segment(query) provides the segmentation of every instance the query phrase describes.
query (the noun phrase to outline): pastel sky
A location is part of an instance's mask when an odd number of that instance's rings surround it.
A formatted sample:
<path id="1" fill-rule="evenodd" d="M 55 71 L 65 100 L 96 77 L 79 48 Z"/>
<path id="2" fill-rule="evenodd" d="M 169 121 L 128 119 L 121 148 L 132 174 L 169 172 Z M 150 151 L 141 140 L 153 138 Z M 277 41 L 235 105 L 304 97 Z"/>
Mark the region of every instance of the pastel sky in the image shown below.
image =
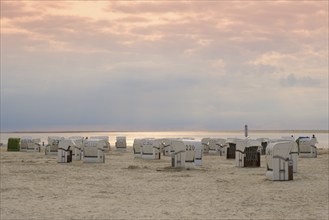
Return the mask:
<path id="1" fill-rule="evenodd" d="M 1 0 L 1 131 L 54 130 L 220 130 L 243 129 L 246 123 L 250 129 L 328 129 L 328 1 L 178 1 L 11 1 Z"/>

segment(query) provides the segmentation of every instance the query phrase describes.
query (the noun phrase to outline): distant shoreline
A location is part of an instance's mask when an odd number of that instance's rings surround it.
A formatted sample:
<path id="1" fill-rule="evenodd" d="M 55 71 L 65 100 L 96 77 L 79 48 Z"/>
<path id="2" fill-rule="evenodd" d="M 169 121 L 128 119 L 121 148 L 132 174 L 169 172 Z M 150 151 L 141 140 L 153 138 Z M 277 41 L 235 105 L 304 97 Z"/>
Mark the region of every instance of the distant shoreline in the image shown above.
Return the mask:
<path id="1" fill-rule="evenodd" d="M 244 130 L 192 130 L 188 131 L 180 130 L 174 130 L 154 131 L 155 130 L 149 131 L 133 131 L 135 130 L 129 131 L 89 131 L 85 130 L 87 131 L 6 131 L 2 132 L 2 130 L 0 133 L 51 133 L 110 133 L 125 132 L 129 133 L 136 132 L 142 132 L 140 133 L 147 132 L 213 132 L 217 132 L 221 133 L 226 132 L 234 132 L 232 133 L 239 132 L 239 133 Z M 273 133 L 283 133 L 287 132 L 294 133 L 328 133 L 329 135 L 329 130 L 295 130 L 297 129 L 288 130 L 284 129 L 286 130 L 249 130 L 249 132 Z"/>

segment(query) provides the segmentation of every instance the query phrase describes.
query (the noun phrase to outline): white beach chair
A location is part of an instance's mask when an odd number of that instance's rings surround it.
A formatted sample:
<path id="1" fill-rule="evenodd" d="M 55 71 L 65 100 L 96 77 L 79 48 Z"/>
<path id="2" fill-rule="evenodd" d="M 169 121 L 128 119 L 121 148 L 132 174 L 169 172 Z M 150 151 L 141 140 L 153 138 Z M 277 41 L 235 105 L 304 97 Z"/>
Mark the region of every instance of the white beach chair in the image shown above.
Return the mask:
<path id="1" fill-rule="evenodd" d="M 110 148 L 109 136 L 92 136 L 88 139 L 95 140 L 103 140 L 103 148 L 105 152 L 109 152 Z"/>
<path id="2" fill-rule="evenodd" d="M 84 145 L 83 150 L 83 162 L 86 163 L 105 163 L 104 144 L 104 140 L 96 139 L 86 139 L 88 140 L 84 140 L 83 145 Z"/>
<path id="3" fill-rule="evenodd" d="M 63 139 L 65 140 L 60 140 L 58 146 L 58 157 L 57 162 L 60 163 L 68 163 L 72 162 L 72 150 L 76 145 L 73 140 L 67 139 Z"/>
<path id="4" fill-rule="evenodd" d="M 317 149 L 316 145 L 318 142 L 316 137 L 314 135 L 312 138 L 306 137 L 299 137 L 296 141 L 298 145 L 299 150 L 299 157 L 304 158 L 316 158 L 317 156 Z"/>
<path id="5" fill-rule="evenodd" d="M 271 143 L 267 146 L 266 151 L 266 164 L 267 166 L 266 177 L 271 180 L 280 180 L 282 181 L 293 180 L 293 162 L 290 158 L 290 153 L 293 147 L 293 146 L 291 141 L 280 141 L 282 142 L 277 142 Z"/>
<path id="6" fill-rule="evenodd" d="M 224 146 L 226 142 L 226 139 L 220 138 L 210 138 L 209 141 L 209 154 L 213 154 L 220 155 L 222 154 L 222 149 Z"/>
<path id="7" fill-rule="evenodd" d="M 134 139 L 133 146 L 134 159 L 135 158 L 140 158 L 141 156 L 141 147 L 142 139 Z"/>
<path id="8" fill-rule="evenodd" d="M 20 139 L 20 151 L 27 152 L 39 152 L 41 151 L 40 138 L 24 137 Z"/>
<path id="9" fill-rule="evenodd" d="M 185 166 L 186 147 L 183 141 L 181 140 L 173 140 L 171 143 L 173 151 L 171 154 L 171 166 L 177 168 L 184 168 Z"/>
<path id="10" fill-rule="evenodd" d="M 161 146 L 162 152 L 164 156 L 171 156 L 171 153 L 175 152 L 174 151 L 172 147 L 172 141 L 177 140 L 179 139 L 177 138 L 161 138 L 163 139 L 159 139 Z"/>
<path id="11" fill-rule="evenodd" d="M 141 158 L 144 159 L 153 159 L 151 160 L 157 159 L 161 159 L 161 144 L 160 140 L 154 139 L 149 139 L 145 138 L 147 139 L 142 139 L 141 144 Z"/>
<path id="12" fill-rule="evenodd" d="M 203 153 L 208 154 L 209 152 L 209 139 L 211 138 L 202 138 L 201 141 L 202 146 L 203 150 Z"/>
<path id="13" fill-rule="evenodd" d="M 201 141 L 193 140 L 185 140 L 184 138 L 183 143 L 185 144 L 186 150 L 185 165 L 189 165 L 194 166 L 194 165 L 199 166 L 203 165 L 202 164 L 203 149 L 202 146 Z"/>
<path id="14" fill-rule="evenodd" d="M 178 167 L 193 168 L 194 166 L 198 166 L 202 165 L 202 159 L 203 149 L 201 143 L 201 141 L 191 140 L 181 139 L 179 140 L 173 140 L 171 144 L 172 144 L 172 146 L 173 152 L 171 153 L 172 163 L 171 161 L 172 167 Z"/>
<path id="15" fill-rule="evenodd" d="M 295 137 L 292 136 L 288 137 L 282 137 L 278 139 L 272 139 L 269 141 L 273 143 L 278 142 L 290 142 L 291 144 L 291 151 L 289 153 L 289 157 L 291 161 L 292 159 L 293 167 L 293 172 L 296 173 L 298 169 L 298 147 L 297 143 L 294 138 Z"/>
<path id="16" fill-rule="evenodd" d="M 64 137 L 53 136 L 49 136 L 48 139 L 48 143 L 45 147 L 45 155 L 57 155 L 58 153 L 58 146 L 60 141 L 65 139 L 64 138 Z"/>
<path id="17" fill-rule="evenodd" d="M 68 139 L 74 141 L 75 145 L 71 147 L 72 153 L 72 160 L 79 161 L 82 159 L 83 148 L 83 144 L 84 138 L 81 136 L 71 136 L 73 137 L 69 137 Z"/>
<path id="18" fill-rule="evenodd" d="M 117 150 L 125 151 L 127 149 L 126 136 L 118 136 L 117 135 L 116 140 L 115 146 Z"/>
<path id="19" fill-rule="evenodd" d="M 243 141 L 242 139 L 234 138 L 228 138 L 225 143 L 221 150 L 222 152 L 221 156 L 222 156 L 227 159 L 235 159 L 235 154 L 237 142 L 242 141 Z"/>
<path id="20" fill-rule="evenodd" d="M 236 166 L 239 167 L 260 167 L 260 156 L 261 142 L 256 140 L 255 140 L 245 139 L 247 140 L 237 142 L 236 149 L 236 154 L 235 158 Z"/>

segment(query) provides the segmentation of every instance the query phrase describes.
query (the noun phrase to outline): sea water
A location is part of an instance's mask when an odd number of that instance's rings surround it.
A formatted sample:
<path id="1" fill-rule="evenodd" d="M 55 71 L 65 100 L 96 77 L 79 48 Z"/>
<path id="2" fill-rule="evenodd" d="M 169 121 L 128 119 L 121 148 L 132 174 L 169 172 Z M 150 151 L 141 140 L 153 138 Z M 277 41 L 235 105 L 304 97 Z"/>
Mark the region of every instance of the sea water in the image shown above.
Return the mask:
<path id="1" fill-rule="evenodd" d="M 41 143 L 47 144 L 47 138 L 50 136 L 58 136 L 67 138 L 73 136 L 91 137 L 92 136 L 108 136 L 110 141 L 110 146 L 115 146 L 116 136 L 126 136 L 127 144 L 128 147 L 132 147 L 135 138 L 192 138 L 196 140 L 200 140 L 207 137 L 216 138 L 244 138 L 244 130 L 236 131 L 153 131 L 138 132 L 132 131 L 124 131 L 120 132 L 116 131 L 104 132 L 37 132 L 8 132 L 0 133 L 1 138 L 0 142 L 7 146 L 8 138 L 14 137 L 19 138 L 26 137 L 41 138 Z M 329 148 L 329 136 L 328 131 L 310 130 L 306 131 L 284 130 L 277 130 L 273 131 L 267 130 L 256 130 L 258 131 L 249 130 L 249 136 L 251 139 L 262 138 L 266 138 L 275 139 L 283 137 L 289 137 L 293 135 L 295 139 L 301 136 L 307 136 L 311 137 L 313 134 L 316 136 L 319 143 L 316 145 L 320 148 Z"/>

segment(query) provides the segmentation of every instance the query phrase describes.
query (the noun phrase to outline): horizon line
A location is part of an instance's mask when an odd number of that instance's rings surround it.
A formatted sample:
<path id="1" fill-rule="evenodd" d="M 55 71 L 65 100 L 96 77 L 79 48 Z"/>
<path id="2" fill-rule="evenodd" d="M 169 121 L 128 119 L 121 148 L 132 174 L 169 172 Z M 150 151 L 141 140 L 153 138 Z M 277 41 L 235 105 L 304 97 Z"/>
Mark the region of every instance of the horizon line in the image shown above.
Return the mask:
<path id="1" fill-rule="evenodd" d="M 0 133 L 88 133 L 109 132 L 240 132 L 245 130 L 243 129 L 231 129 L 227 130 L 57 130 L 37 131 L 39 130 L 31 131 L 0 131 Z M 329 130 L 325 129 L 250 129 L 249 132 L 283 132 L 287 131 L 294 132 L 306 132 L 323 133 L 327 132 L 328 134 Z"/>

